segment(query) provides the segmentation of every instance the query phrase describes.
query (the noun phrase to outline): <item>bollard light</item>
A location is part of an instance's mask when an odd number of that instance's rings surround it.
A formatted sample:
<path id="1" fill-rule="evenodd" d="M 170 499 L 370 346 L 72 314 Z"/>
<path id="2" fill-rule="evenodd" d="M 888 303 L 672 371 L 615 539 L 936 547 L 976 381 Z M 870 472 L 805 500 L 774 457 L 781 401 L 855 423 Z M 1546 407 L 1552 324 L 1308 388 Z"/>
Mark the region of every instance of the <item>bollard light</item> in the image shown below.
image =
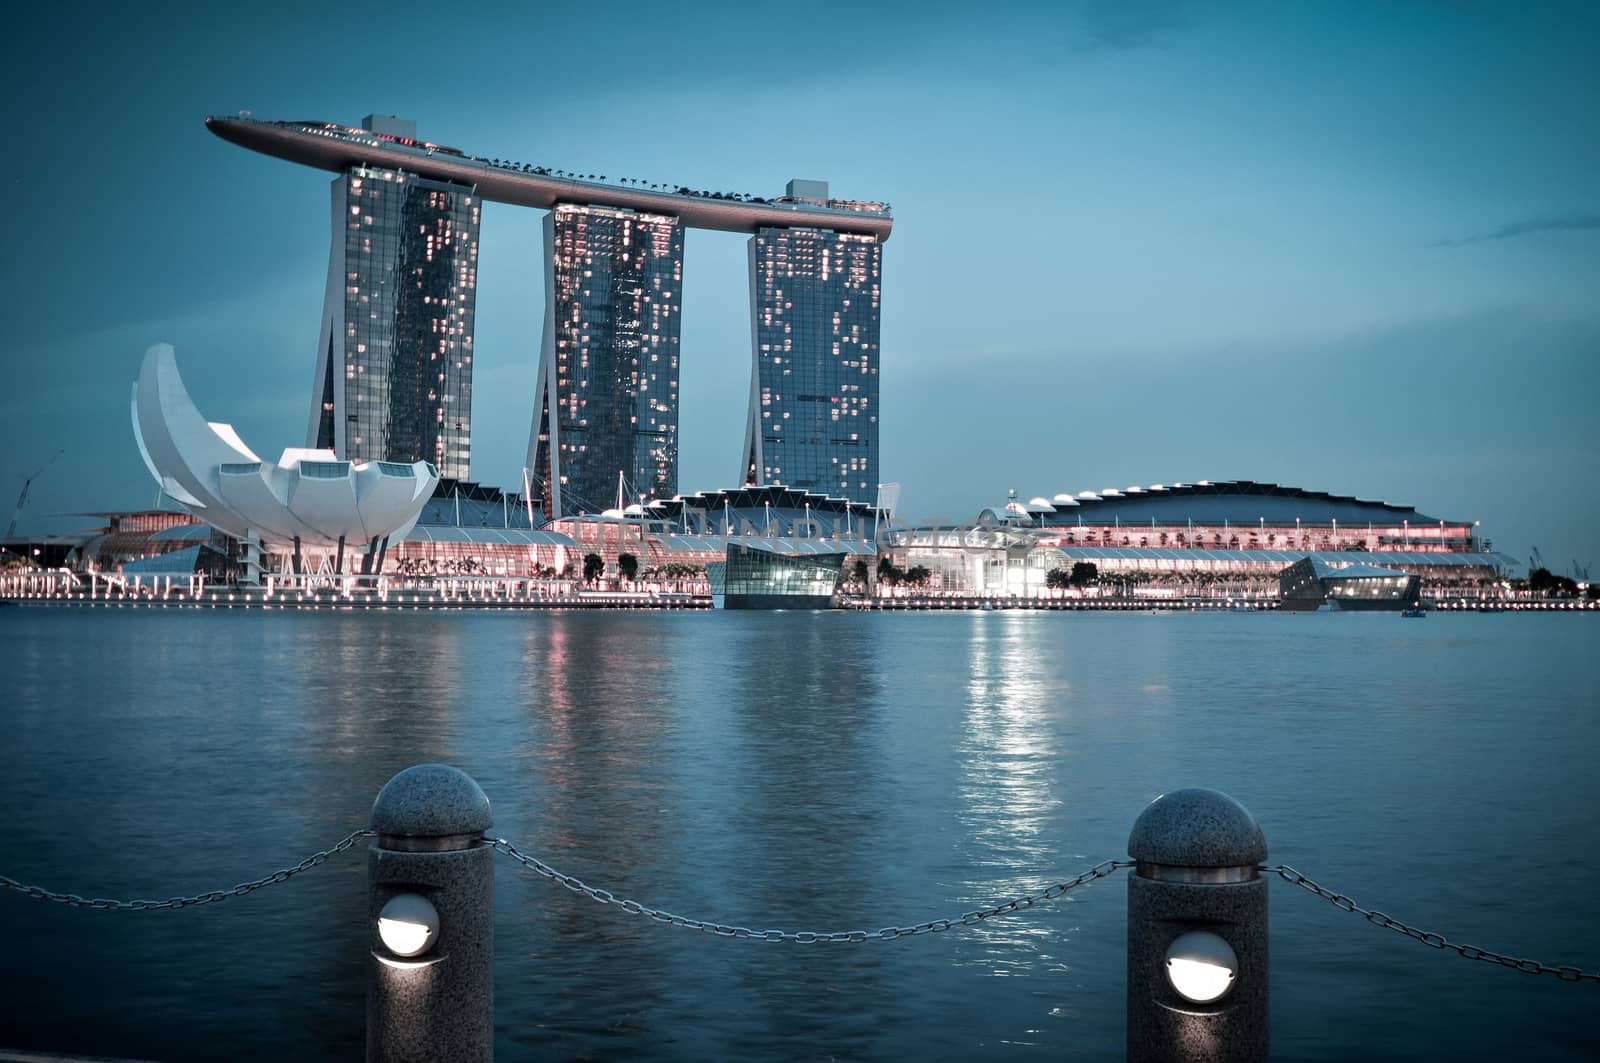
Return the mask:
<path id="1" fill-rule="evenodd" d="M 379 934 L 385 946 L 396 955 L 409 958 L 417 956 L 429 950 L 437 940 L 439 925 L 439 916 L 433 904 L 420 894 L 408 893 L 396 895 L 385 904 L 378 917 Z"/>
<path id="2" fill-rule="evenodd" d="M 391 778 L 374 801 L 370 826 L 377 838 L 368 853 L 367 934 L 367 1059 L 376 1063 L 433 1060 L 492 1063 L 494 1043 L 493 849 L 483 835 L 492 823 L 489 799 L 468 775 L 447 765 L 429 764 L 410 767 Z"/>
<path id="3" fill-rule="evenodd" d="M 1185 999 L 1193 1003 L 1206 1004 L 1219 1000 L 1232 989 L 1239 966 L 1237 957 L 1231 946 L 1219 936 L 1205 931 L 1193 931 L 1181 935 L 1172 942 L 1166 953 L 1166 969 L 1168 978 L 1174 990 Z"/>

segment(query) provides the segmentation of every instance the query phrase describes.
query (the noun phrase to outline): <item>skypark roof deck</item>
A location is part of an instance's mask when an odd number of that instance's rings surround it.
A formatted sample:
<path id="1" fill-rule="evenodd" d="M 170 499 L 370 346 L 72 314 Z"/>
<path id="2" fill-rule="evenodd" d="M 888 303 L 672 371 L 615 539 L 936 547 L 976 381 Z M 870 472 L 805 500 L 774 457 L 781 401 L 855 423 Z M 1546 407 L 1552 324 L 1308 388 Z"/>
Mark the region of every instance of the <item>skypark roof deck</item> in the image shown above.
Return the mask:
<path id="1" fill-rule="evenodd" d="M 402 170 L 429 179 L 470 186 L 481 199 L 546 210 L 562 203 L 604 206 L 678 217 L 688 227 L 737 232 L 753 232 L 764 227 L 810 227 L 872 236 L 881 242 L 888 239 L 894 222 L 886 204 L 835 200 L 824 203 L 804 200 L 709 195 L 627 186 L 556 174 L 547 168 L 492 161 L 428 142 L 331 123 L 263 121 L 241 116 L 208 116 L 207 128 L 223 139 L 261 153 L 340 173 L 358 165 Z"/>

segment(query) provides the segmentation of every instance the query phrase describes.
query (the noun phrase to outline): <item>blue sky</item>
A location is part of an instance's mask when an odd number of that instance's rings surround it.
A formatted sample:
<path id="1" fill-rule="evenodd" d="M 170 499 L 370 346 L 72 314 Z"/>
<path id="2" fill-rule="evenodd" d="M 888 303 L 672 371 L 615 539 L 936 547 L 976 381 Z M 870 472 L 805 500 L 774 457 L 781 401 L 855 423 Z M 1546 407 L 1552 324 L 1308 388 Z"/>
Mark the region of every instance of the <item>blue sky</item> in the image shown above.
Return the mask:
<path id="1" fill-rule="evenodd" d="M 4 266 L 10 325 L 0 406 L 0 518 L 35 467 L 65 451 L 35 483 L 23 528 L 56 513 L 149 505 L 155 494 L 133 448 L 126 398 L 144 348 L 170 341 L 199 407 L 265 453 L 303 443 L 328 247 L 328 174 L 240 150 L 204 131 L 206 113 L 356 121 L 373 110 L 415 118 L 423 136 L 479 155 L 770 196 L 791 176 L 829 179 L 837 195 L 892 201 L 897 221 L 884 255 L 882 462 L 910 517 L 968 517 L 1015 487 L 1023 496 L 1180 480 L 1250 478 L 1408 503 L 1433 516 L 1479 520 L 1497 548 L 1523 559 L 1536 544 L 1554 569 L 1600 558 L 1600 299 L 1599 4 L 1083 2 L 1052 4 L 651 4 L 386 7 L 362 13 L 306 4 L 248 16 L 203 8 L 60 7 L 15 24 L 3 43 L 4 119 L 13 166 Z M 750 364 L 744 237 L 694 230 L 685 245 L 680 487 L 726 487 L 736 474 Z M 539 215 L 491 203 L 482 218 L 473 475 L 484 482 L 516 485 L 525 451 L 541 317 Z"/>

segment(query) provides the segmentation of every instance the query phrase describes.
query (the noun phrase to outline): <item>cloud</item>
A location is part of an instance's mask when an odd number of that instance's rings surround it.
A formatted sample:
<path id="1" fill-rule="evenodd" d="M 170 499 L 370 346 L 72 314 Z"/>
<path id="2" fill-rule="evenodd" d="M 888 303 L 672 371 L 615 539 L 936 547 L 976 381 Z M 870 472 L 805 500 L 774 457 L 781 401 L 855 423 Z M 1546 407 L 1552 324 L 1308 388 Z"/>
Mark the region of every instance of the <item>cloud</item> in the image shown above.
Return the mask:
<path id="1" fill-rule="evenodd" d="M 1430 245 L 1436 247 L 1457 247 L 1479 243 L 1504 240 L 1544 232 L 1586 230 L 1600 229 L 1600 213 L 1575 213 L 1564 215 L 1557 215 L 1506 224 L 1488 232 L 1451 240 L 1437 241 Z"/>
<path id="2" fill-rule="evenodd" d="M 1154 46 L 1164 35 L 1185 25 L 1181 0 L 1088 0 L 1083 9 L 1083 19 L 1086 30 L 1098 45 L 1115 49 L 1133 49 Z"/>

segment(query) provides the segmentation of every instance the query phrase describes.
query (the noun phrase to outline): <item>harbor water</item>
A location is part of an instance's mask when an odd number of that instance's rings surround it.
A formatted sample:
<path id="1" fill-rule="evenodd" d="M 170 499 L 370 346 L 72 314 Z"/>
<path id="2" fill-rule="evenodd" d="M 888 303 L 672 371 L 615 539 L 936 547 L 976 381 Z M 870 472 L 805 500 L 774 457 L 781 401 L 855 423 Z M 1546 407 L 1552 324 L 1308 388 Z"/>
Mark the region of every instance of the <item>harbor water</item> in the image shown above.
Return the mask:
<path id="1" fill-rule="evenodd" d="M 1138 812 L 1163 790 L 1205 785 L 1234 795 L 1262 821 L 1271 855 L 1359 903 L 1453 940 L 1544 962 L 1600 970 L 1600 651 L 1592 616 L 1321 614 L 740 613 L 292 614 L 20 608 L 0 609 L 0 875 L 90 897 L 157 899 L 224 888 L 287 867 L 365 824 L 377 789 L 404 766 L 442 760 L 472 773 L 493 801 L 495 835 L 598 887 L 691 917 L 762 929 L 867 931 L 943 918 L 1040 889 L 1124 852 Z M 658 924 L 572 893 L 496 857 L 496 1051 L 501 1060 L 1043 1060 L 1120 1058 L 1124 1039 L 1126 872 L 984 925 L 892 941 L 807 946 L 726 939 Z M 76 910 L 0 890 L 0 1048 L 178 1060 L 360 1059 L 365 1031 L 365 843 L 329 863 L 248 896 L 171 912 Z M 1276 878 L 1271 881 L 1272 1053 L 1277 1060 L 1600 1059 L 1600 987 L 1463 960 L 1374 926 Z"/>

